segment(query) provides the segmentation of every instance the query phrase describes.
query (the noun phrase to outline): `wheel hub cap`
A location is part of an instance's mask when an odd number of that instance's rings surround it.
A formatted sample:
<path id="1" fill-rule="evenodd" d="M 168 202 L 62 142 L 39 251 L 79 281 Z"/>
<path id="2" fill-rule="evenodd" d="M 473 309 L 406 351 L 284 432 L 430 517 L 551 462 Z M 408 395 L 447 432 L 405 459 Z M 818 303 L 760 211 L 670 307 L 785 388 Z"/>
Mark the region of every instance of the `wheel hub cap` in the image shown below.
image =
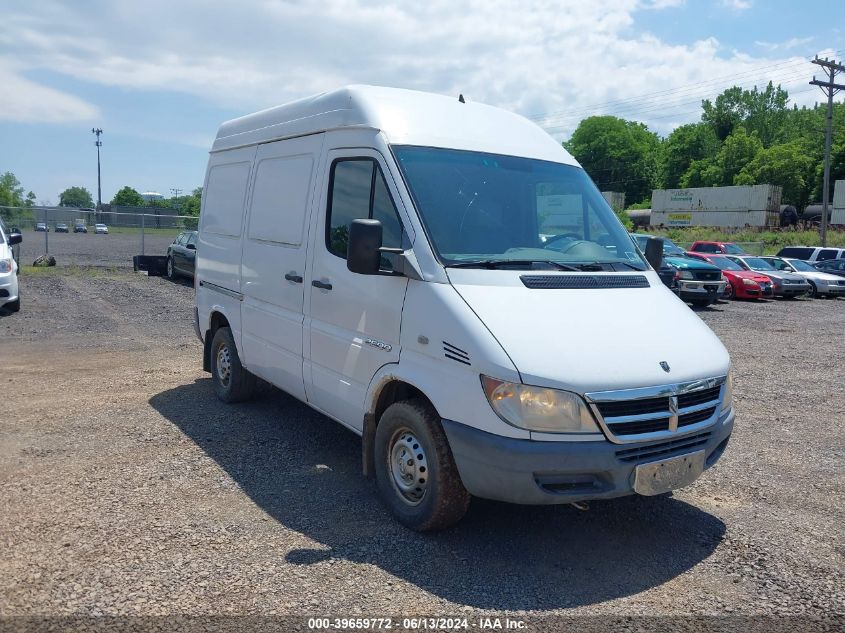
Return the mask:
<path id="1" fill-rule="evenodd" d="M 429 475 L 425 452 L 416 437 L 408 429 L 402 429 L 394 435 L 389 454 L 389 464 L 393 483 L 402 498 L 411 505 L 416 505 L 421 502 L 425 494 Z"/>
<path id="2" fill-rule="evenodd" d="M 224 345 L 219 348 L 217 355 L 217 372 L 220 382 L 224 385 L 228 385 L 231 374 L 231 358 L 228 346 Z"/>

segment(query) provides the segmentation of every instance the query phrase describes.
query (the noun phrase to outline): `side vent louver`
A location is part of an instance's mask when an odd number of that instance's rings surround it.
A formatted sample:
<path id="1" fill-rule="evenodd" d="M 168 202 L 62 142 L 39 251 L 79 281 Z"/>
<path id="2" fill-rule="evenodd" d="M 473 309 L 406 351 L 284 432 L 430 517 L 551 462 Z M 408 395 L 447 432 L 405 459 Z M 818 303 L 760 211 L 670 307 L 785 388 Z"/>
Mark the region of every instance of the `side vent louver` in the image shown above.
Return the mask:
<path id="1" fill-rule="evenodd" d="M 466 365 L 471 365 L 468 353 L 444 341 L 443 346 L 445 357 Z"/>

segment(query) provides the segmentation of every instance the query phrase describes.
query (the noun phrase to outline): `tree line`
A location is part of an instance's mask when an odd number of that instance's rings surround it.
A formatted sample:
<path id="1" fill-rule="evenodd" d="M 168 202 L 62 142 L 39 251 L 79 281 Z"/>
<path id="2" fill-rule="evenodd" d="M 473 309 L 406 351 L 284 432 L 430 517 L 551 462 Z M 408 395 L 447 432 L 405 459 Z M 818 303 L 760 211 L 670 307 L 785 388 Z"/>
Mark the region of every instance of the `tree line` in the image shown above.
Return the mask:
<path id="1" fill-rule="evenodd" d="M 811 108 L 790 106 L 788 92 L 770 82 L 763 90 L 731 87 L 712 100 L 703 100 L 700 121 L 679 126 L 663 139 L 644 124 L 612 116 L 593 116 L 582 120 L 564 147 L 580 162 L 601 190 L 624 191 L 629 208 L 649 208 L 652 189 L 761 184 L 780 185 L 783 189 L 782 202 L 802 210 L 810 203 L 821 200 L 826 105 L 817 105 Z M 835 179 L 845 179 L 845 104 L 834 104 L 831 162 L 831 197 Z"/>
<path id="2" fill-rule="evenodd" d="M 111 202 L 111 206 L 142 207 L 165 208 L 179 209 L 179 215 L 199 216 L 201 203 L 202 187 L 195 188 L 190 194 L 182 196 L 175 196 L 168 199 L 155 199 L 146 201 L 137 190 L 129 186 L 123 186 L 115 195 Z"/>
<path id="3" fill-rule="evenodd" d="M 167 208 L 178 209 L 180 215 L 199 216 L 201 203 L 202 187 L 195 188 L 190 194 L 158 200 L 145 200 L 139 192 L 130 186 L 124 186 L 115 195 L 111 201 L 111 205 L 116 206 L 160 208 Z M 30 191 L 25 194 L 20 182 L 12 172 L 5 172 L 0 177 L 0 207 L 17 207 L 30 208 L 35 206 L 36 196 L 34 192 Z M 91 193 L 86 187 L 74 186 L 66 189 L 59 195 L 59 206 L 78 208 L 94 208 L 95 204 Z"/>

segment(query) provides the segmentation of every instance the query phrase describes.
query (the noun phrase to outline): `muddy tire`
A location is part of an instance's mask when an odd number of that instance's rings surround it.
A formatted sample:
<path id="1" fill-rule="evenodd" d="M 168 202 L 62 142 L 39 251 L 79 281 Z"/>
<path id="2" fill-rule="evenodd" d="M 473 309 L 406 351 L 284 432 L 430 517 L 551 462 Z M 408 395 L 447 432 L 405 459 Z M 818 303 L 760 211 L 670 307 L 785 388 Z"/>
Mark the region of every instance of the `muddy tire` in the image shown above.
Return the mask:
<path id="1" fill-rule="evenodd" d="M 224 402 L 229 403 L 241 402 L 247 400 L 253 396 L 256 386 L 256 377 L 245 369 L 241 364 L 231 330 L 227 327 L 221 327 L 216 331 L 211 343 L 211 372 L 215 392 L 218 398 Z"/>
<path id="2" fill-rule="evenodd" d="M 418 531 L 427 531 L 443 529 L 459 521 L 467 511 L 470 496 L 463 485 L 439 417 L 428 403 L 419 398 L 395 403 L 384 412 L 376 429 L 374 453 L 376 483 L 382 500 L 396 519 L 408 528 Z"/>

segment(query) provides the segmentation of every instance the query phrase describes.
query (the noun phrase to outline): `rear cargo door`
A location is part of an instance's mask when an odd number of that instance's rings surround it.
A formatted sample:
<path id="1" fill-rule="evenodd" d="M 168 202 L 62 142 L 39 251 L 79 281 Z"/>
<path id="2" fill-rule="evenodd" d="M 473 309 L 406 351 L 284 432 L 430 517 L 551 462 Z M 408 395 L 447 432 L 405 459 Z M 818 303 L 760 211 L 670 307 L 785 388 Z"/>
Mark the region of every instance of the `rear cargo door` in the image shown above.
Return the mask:
<path id="1" fill-rule="evenodd" d="M 242 257 L 242 344 L 246 365 L 249 370 L 299 399 L 305 399 L 303 376 L 303 311 L 305 267 L 311 209 L 324 133 L 259 146 L 256 157 Z"/>

